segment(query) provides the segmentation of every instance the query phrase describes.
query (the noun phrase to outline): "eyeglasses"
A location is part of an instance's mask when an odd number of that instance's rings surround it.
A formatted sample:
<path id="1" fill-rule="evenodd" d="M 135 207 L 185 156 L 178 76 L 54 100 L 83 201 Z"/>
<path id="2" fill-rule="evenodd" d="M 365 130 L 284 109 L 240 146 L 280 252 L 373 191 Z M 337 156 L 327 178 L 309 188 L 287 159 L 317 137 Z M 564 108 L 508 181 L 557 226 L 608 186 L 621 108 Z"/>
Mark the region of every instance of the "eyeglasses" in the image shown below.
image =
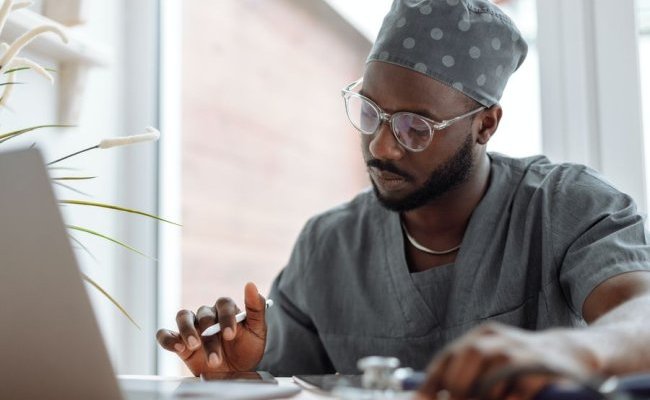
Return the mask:
<path id="1" fill-rule="evenodd" d="M 436 121 L 412 112 L 397 112 L 391 115 L 382 110 L 375 102 L 352 90 L 362 82 L 362 78 L 347 86 L 342 92 L 348 118 L 352 125 L 361 133 L 367 135 L 373 135 L 383 122 L 389 123 L 394 136 L 399 143 L 407 150 L 415 152 L 423 151 L 431 142 L 435 131 L 445 129 L 458 121 L 482 111 L 485 106 L 448 120 Z"/>

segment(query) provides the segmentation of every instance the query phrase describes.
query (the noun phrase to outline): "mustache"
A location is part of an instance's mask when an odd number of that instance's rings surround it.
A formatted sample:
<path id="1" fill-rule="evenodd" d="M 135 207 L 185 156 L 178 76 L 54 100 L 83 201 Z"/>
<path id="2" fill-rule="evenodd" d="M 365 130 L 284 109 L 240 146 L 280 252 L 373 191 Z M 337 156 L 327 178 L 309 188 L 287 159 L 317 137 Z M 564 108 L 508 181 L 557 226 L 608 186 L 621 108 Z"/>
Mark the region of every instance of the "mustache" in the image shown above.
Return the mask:
<path id="1" fill-rule="evenodd" d="M 381 171 L 389 172 L 398 175 L 402 177 L 406 180 L 412 180 L 411 175 L 406 172 L 401 170 L 392 163 L 373 158 L 366 161 L 367 167 L 371 168 L 375 168 Z"/>

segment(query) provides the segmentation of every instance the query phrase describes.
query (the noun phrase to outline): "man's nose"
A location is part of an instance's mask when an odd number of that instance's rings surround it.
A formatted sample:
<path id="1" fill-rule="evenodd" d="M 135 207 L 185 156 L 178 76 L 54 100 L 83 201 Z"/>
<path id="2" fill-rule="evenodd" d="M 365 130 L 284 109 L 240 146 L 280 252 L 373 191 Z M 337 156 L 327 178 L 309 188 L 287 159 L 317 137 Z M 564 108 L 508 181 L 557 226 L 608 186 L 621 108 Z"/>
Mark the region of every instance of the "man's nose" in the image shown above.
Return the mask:
<path id="1" fill-rule="evenodd" d="M 396 160 L 403 157 L 405 150 L 396 139 L 388 122 L 383 121 L 373 136 L 369 144 L 369 151 L 374 158 L 382 160 Z"/>

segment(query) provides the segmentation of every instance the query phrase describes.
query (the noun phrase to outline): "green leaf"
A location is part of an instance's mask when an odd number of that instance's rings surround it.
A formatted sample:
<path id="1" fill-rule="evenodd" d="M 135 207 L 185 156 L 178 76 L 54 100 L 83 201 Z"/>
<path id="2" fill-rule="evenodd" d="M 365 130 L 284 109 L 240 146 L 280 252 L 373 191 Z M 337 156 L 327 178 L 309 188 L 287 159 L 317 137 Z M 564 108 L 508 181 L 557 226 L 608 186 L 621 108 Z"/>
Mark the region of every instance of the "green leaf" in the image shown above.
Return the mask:
<path id="1" fill-rule="evenodd" d="M 26 70 L 30 68 L 26 67 L 20 67 L 18 68 L 14 68 L 3 72 L 4 74 L 8 74 L 13 72 L 17 72 L 22 70 Z"/>
<path id="2" fill-rule="evenodd" d="M 45 128 L 68 127 L 75 127 L 72 125 L 47 124 L 45 125 L 40 125 L 21 129 L 3 134 L 0 134 L 0 144 L 8 140 L 29 132 L 40 129 Z"/>
<path id="3" fill-rule="evenodd" d="M 62 187 L 66 189 L 74 192 L 83 196 L 92 197 L 89 194 L 75 188 L 71 186 L 55 180 L 52 183 L 58 186 Z"/>
<path id="4" fill-rule="evenodd" d="M 96 176 L 78 177 L 71 177 L 65 176 L 67 177 L 61 177 L 51 178 L 54 180 L 88 180 L 97 178 Z"/>
<path id="5" fill-rule="evenodd" d="M 88 233 L 107 240 L 119 245 L 140 255 L 154 261 L 158 261 L 155 258 L 151 257 L 128 245 L 118 240 L 105 235 L 95 231 L 85 228 L 73 225 L 67 225 L 68 228 L 74 230 L 83 232 Z"/>
<path id="6" fill-rule="evenodd" d="M 130 321 L 132 323 L 140 330 L 142 329 L 129 314 L 123 306 L 122 306 L 105 290 L 96 282 L 84 273 L 81 273 L 83 279 L 91 285 L 101 293 L 112 303 L 118 308 L 121 313 L 127 317 Z"/>
<path id="7" fill-rule="evenodd" d="M 155 215 L 147 213 L 137 210 L 130 209 L 123 207 L 109 204 L 94 202 L 78 200 L 60 200 L 59 202 L 63 204 L 80 205 L 84 205 L 105 208 L 136 214 L 144 216 L 164 222 L 179 226 L 183 225 L 167 220 Z"/>
<path id="8" fill-rule="evenodd" d="M 60 170 L 75 171 L 79 171 L 82 169 L 78 168 L 71 167 L 53 166 L 48 166 L 47 169 L 50 170 Z"/>
<path id="9" fill-rule="evenodd" d="M 27 70 L 32 69 L 29 67 L 21 67 L 12 69 L 4 71 L 4 74 L 8 74 L 14 72 L 22 71 L 23 70 Z M 57 72 L 57 70 L 52 68 L 45 68 L 46 71 L 51 72 Z"/>
<path id="10" fill-rule="evenodd" d="M 82 249 L 96 262 L 99 263 L 99 261 L 93 253 L 78 239 L 72 235 L 69 234 L 70 239 L 76 243 Z"/>

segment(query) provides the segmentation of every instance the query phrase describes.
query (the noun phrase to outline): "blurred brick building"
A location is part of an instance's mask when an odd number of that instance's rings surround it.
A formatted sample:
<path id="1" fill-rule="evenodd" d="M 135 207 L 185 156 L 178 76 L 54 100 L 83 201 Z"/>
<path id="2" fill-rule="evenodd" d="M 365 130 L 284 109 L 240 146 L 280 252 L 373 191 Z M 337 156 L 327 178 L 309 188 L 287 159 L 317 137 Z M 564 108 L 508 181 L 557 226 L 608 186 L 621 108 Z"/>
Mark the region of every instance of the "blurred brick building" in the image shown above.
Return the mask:
<path id="1" fill-rule="evenodd" d="M 192 0 L 183 2 L 183 126 L 182 154 L 183 244 L 182 307 L 196 309 L 199 305 L 212 302 L 219 296 L 229 296 L 241 303 L 244 282 L 255 281 L 265 294 L 274 276 L 286 263 L 296 237 L 307 218 L 351 198 L 368 183 L 360 152 L 360 139 L 347 122 L 339 89 L 361 75 L 370 43 L 321 0 Z"/>

